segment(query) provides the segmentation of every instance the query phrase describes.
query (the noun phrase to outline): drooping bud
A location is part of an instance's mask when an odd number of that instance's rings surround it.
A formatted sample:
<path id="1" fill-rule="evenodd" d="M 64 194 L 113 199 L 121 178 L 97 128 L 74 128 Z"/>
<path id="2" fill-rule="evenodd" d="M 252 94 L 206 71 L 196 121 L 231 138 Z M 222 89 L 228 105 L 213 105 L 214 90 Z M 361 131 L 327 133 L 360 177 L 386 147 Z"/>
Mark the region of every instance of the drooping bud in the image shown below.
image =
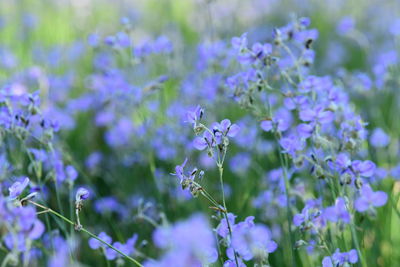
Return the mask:
<path id="1" fill-rule="evenodd" d="M 84 200 L 86 200 L 89 196 L 90 195 L 88 190 L 82 187 L 81 187 L 77 190 L 76 197 L 76 203 L 81 202 Z"/>

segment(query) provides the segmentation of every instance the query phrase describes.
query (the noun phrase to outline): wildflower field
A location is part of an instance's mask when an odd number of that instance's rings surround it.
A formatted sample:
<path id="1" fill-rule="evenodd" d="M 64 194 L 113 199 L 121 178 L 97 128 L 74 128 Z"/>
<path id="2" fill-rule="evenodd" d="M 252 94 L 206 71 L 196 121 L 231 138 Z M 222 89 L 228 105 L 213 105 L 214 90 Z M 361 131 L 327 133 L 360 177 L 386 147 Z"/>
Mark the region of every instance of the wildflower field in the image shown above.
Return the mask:
<path id="1" fill-rule="evenodd" d="M 0 266 L 48 267 L 92 266 L 199 267 L 287 266 L 300 267 L 400 266 L 400 2 L 396 0 L 109 0 L 0 0 Z"/>

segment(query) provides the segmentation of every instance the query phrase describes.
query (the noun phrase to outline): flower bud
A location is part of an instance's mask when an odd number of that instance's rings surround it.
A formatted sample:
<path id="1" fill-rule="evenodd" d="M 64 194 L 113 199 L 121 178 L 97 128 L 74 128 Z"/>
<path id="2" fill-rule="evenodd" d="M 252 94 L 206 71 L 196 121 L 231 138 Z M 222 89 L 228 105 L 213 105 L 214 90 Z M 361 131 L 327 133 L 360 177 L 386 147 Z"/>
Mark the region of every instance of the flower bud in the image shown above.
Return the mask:
<path id="1" fill-rule="evenodd" d="M 89 191 L 86 189 L 82 187 L 81 187 L 77 190 L 76 197 L 76 202 L 82 202 L 82 201 L 87 199 L 89 196 Z"/>

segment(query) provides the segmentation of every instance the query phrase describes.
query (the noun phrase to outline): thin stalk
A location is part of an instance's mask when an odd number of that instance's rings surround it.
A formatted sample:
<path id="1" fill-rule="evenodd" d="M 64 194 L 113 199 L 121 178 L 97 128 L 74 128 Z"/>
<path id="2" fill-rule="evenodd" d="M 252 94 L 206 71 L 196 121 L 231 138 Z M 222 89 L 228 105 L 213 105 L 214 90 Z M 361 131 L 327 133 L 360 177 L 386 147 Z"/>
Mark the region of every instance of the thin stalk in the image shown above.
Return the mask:
<path id="1" fill-rule="evenodd" d="M 353 221 L 350 225 L 351 232 L 353 240 L 354 243 L 357 251 L 359 255 L 360 259 L 361 266 L 367 266 L 359 245 L 359 241 L 357 235 L 354 225 Z"/>
<path id="2" fill-rule="evenodd" d="M 218 237 L 216 232 L 214 232 L 214 236 L 216 240 L 217 244 L 218 253 L 219 257 L 218 256 L 221 266 L 225 265 L 224 264 L 222 256 L 222 250 L 221 252 L 220 242 L 218 241 Z"/>
<path id="3" fill-rule="evenodd" d="M 367 262 L 365 261 L 364 257 L 360 248 L 360 245 L 356 231 L 354 221 L 354 213 L 351 219 L 350 228 L 353 241 L 360 259 L 360 262 L 361 266 L 367 266 Z M 338 179 L 335 179 L 338 187 L 339 196 L 342 196 Z M 350 215 L 352 213 L 348 205 L 346 203 L 345 205 L 346 209 Z"/>
<path id="4" fill-rule="evenodd" d="M 141 214 L 139 215 L 135 218 L 141 219 L 146 221 L 150 224 L 155 228 L 158 228 L 159 227 L 158 223 L 151 218 L 144 214 Z"/>
<path id="5" fill-rule="evenodd" d="M 218 208 L 220 208 L 221 205 L 212 198 L 206 191 L 202 190 L 201 193 L 201 194 L 215 206 Z"/>
<path id="6" fill-rule="evenodd" d="M 394 200 L 392 194 L 389 198 L 391 202 L 393 210 L 394 210 L 396 214 L 400 219 L 400 212 L 397 208 L 397 201 Z"/>
<path id="7" fill-rule="evenodd" d="M 279 137 L 280 133 L 276 132 L 275 136 L 274 134 L 275 141 L 278 146 L 279 158 L 281 167 L 283 172 L 285 189 L 286 203 L 286 217 L 288 225 L 288 230 L 290 246 L 290 256 L 292 264 L 292 266 L 296 267 L 296 262 L 293 254 L 294 252 L 294 244 L 293 233 L 291 228 L 292 218 L 290 207 L 290 201 L 289 188 L 290 186 L 288 177 L 287 172 L 287 159 L 283 157 L 282 152 L 281 148 L 280 150 Z M 267 99 L 267 111 L 270 118 L 272 118 L 272 111 L 269 99 Z"/>
<path id="8" fill-rule="evenodd" d="M 223 207 L 225 211 L 223 213 L 227 223 L 227 225 L 229 232 L 230 237 L 232 240 L 232 231 L 227 214 L 228 214 L 228 211 L 226 206 L 224 190 L 223 175 L 223 169 L 222 164 L 216 164 L 218 165 L 219 175 L 220 184 L 222 193 L 222 197 Z M 236 266 L 239 267 L 238 259 L 237 258 L 236 252 L 237 251 L 233 250 L 235 259 Z"/>
<path id="9" fill-rule="evenodd" d="M 292 266 L 296 266 L 296 264 L 293 253 L 294 249 L 294 245 L 293 233 L 291 228 L 292 218 L 290 207 L 290 201 L 289 188 L 290 186 L 288 177 L 287 172 L 287 165 L 284 163 L 286 162 L 283 157 L 281 150 L 279 148 L 279 154 L 280 164 L 282 168 L 284 180 L 285 187 L 286 203 L 286 214 L 288 226 L 288 230 L 290 245 L 291 250 L 290 251 L 290 257 L 292 262 Z M 275 136 L 276 141 L 279 147 L 279 141 L 277 136 Z"/>
<path id="10" fill-rule="evenodd" d="M 80 227 L 80 231 L 84 232 L 87 234 L 91 237 L 97 240 L 115 251 L 133 263 L 140 267 L 143 267 L 143 265 L 139 263 L 139 262 L 123 252 L 116 248 L 112 245 L 101 239 L 99 237 L 82 227 L 81 229 Z M 29 200 L 29 204 L 30 203 L 47 211 L 60 218 L 66 222 L 72 225 L 75 225 L 75 223 L 69 219 L 57 212 L 47 207 L 33 201 Z"/>
<path id="11" fill-rule="evenodd" d="M 7 255 L 4 259 L 1 265 L 1 267 L 6 267 L 11 259 L 12 258 L 12 254 L 7 254 Z"/>
<path id="12" fill-rule="evenodd" d="M 293 61 L 295 65 L 297 71 L 299 82 L 301 82 L 303 80 L 300 67 L 298 61 L 290 49 L 286 44 L 282 44 L 282 46 L 284 49 L 289 55 Z"/>

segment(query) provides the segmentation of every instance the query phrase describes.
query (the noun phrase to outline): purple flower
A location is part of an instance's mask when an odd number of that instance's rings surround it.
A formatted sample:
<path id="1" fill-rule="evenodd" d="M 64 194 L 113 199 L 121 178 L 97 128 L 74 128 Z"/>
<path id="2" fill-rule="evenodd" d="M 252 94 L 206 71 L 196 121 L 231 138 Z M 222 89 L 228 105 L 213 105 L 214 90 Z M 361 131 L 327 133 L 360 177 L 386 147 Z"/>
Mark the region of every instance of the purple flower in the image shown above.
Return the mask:
<path id="1" fill-rule="evenodd" d="M 349 213 L 346 208 L 345 199 L 338 197 L 336 201 L 334 206 L 330 207 L 328 207 L 324 210 L 323 214 L 326 219 L 330 221 L 335 222 L 341 221 L 345 223 L 350 223 L 351 218 Z"/>
<path id="2" fill-rule="evenodd" d="M 306 124 L 302 123 L 297 126 L 297 132 L 301 138 L 307 138 L 311 137 L 314 131 L 314 126 L 310 124 Z"/>
<path id="3" fill-rule="evenodd" d="M 167 54 L 172 52 L 173 50 L 173 45 L 171 41 L 165 36 L 159 36 L 153 43 L 152 45 L 152 49 L 153 53 L 158 54 L 163 53 Z"/>
<path id="4" fill-rule="evenodd" d="M 78 172 L 77 171 L 72 165 L 67 165 L 69 166 L 66 166 L 65 170 L 67 177 L 70 181 L 74 181 L 76 180 L 78 176 Z"/>
<path id="5" fill-rule="evenodd" d="M 274 252 L 278 246 L 272 239 L 270 230 L 266 226 L 254 223 L 254 216 L 249 216 L 243 221 L 235 224 L 235 215 L 229 212 L 228 218 L 232 231 L 232 238 L 230 246 L 227 250 L 227 255 L 231 261 L 226 262 L 224 266 L 230 266 L 231 262 L 234 261 L 234 250 L 240 255 L 243 260 L 247 261 L 256 258 L 263 258 L 268 257 L 268 253 Z M 229 233 L 228 227 L 225 218 L 222 218 L 217 228 L 217 234 L 226 239 L 228 237 Z"/>
<path id="6" fill-rule="evenodd" d="M 217 234 L 224 238 L 225 238 L 228 236 L 229 232 L 228 226 L 226 220 L 227 219 L 222 219 L 224 220 L 221 220 L 219 225 L 217 226 L 216 231 L 217 229 Z M 230 225 L 234 225 L 235 224 L 235 220 L 236 216 L 232 213 L 228 213 L 227 217 Z"/>
<path id="7" fill-rule="evenodd" d="M 285 109 L 281 109 L 276 112 L 276 113 L 274 117 L 270 120 L 265 120 L 261 122 L 261 128 L 265 131 L 271 131 L 276 125 L 277 130 L 281 132 L 285 131 L 291 126 L 292 118 L 291 114 Z"/>
<path id="8" fill-rule="evenodd" d="M 316 200 L 312 199 L 307 201 L 301 213 L 294 215 L 293 220 L 293 224 L 296 226 L 306 230 L 312 228 L 313 226 L 320 227 L 325 225 L 326 223 L 325 219 L 321 214 L 321 204 L 319 200 Z"/>
<path id="9" fill-rule="evenodd" d="M 390 26 L 389 30 L 391 34 L 395 36 L 399 36 L 400 34 L 400 20 L 398 17 Z"/>
<path id="10" fill-rule="evenodd" d="M 350 264 L 348 263 L 354 264 L 358 262 L 358 257 L 357 252 L 355 249 L 349 250 L 351 251 L 341 253 L 339 249 L 338 248 L 332 256 L 329 256 L 323 258 L 322 265 L 324 267 L 331 267 L 348 266 L 345 264 Z"/>
<path id="11" fill-rule="evenodd" d="M 283 149 L 283 153 L 287 153 L 294 157 L 295 156 L 297 151 L 301 151 L 304 147 L 304 142 L 297 137 L 293 135 L 289 135 L 291 136 L 281 138 L 279 142 Z"/>
<path id="12" fill-rule="evenodd" d="M 350 17 L 343 17 L 339 22 L 336 29 L 338 33 L 338 34 L 343 35 L 347 34 L 349 32 L 354 29 L 354 19 Z"/>
<path id="13" fill-rule="evenodd" d="M 257 60 L 262 60 L 266 57 L 270 55 L 272 52 L 272 45 L 268 43 L 263 44 L 259 43 L 255 43 L 252 47 L 253 57 L 254 60 L 259 59 Z"/>
<path id="14" fill-rule="evenodd" d="M 247 48 L 247 33 L 243 33 L 240 37 L 233 37 L 231 41 L 232 47 L 237 50 L 241 50 L 245 48 Z"/>
<path id="15" fill-rule="evenodd" d="M 372 163 L 374 162 L 368 160 L 364 161 L 356 160 L 357 161 L 353 161 L 351 166 L 352 166 L 353 171 L 361 176 L 366 177 L 370 177 L 374 174 L 376 167 L 375 163 Z"/>
<path id="16" fill-rule="evenodd" d="M 128 144 L 133 133 L 134 129 L 133 125 L 130 119 L 126 118 L 121 118 L 116 124 L 114 127 L 107 131 L 105 138 L 108 144 L 112 147 L 120 147 Z"/>
<path id="17" fill-rule="evenodd" d="M 92 153 L 87 157 L 87 158 L 85 162 L 86 167 L 90 169 L 91 170 L 95 169 L 100 163 L 103 157 L 103 156 L 100 152 L 96 151 Z"/>
<path id="18" fill-rule="evenodd" d="M 306 30 L 300 31 L 295 33 L 293 37 L 296 41 L 300 43 L 304 43 L 308 41 L 309 40 L 315 40 L 318 38 L 319 34 L 318 30 L 316 29 L 308 29 L 310 30 Z"/>
<path id="19" fill-rule="evenodd" d="M 239 131 L 240 131 L 240 127 L 236 124 L 231 124 L 231 122 L 229 119 L 225 119 L 220 122 L 222 123 L 214 123 L 212 127 L 215 132 L 216 130 L 224 136 L 227 136 L 232 137 L 236 136 Z"/>
<path id="20" fill-rule="evenodd" d="M 36 160 L 42 162 L 46 161 L 48 157 L 46 151 L 41 149 L 37 149 L 31 148 L 30 150 L 29 148 L 29 153 L 30 151 L 33 155 L 35 159 Z"/>
<path id="21" fill-rule="evenodd" d="M 214 136 L 209 132 L 207 131 L 205 131 L 202 137 L 196 137 L 193 142 L 193 146 L 197 149 L 199 150 L 203 150 L 207 148 L 208 147 L 213 147 L 216 145 Z"/>
<path id="22" fill-rule="evenodd" d="M 198 180 L 201 180 L 204 175 L 204 171 L 200 171 L 196 168 L 193 168 L 192 171 L 185 175 L 184 170 L 184 166 L 186 165 L 187 159 L 185 159 L 184 163 L 175 167 L 175 173 L 171 173 L 171 175 L 176 175 L 180 179 L 180 183 L 182 187 L 183 190 L 188 189 L 192 195 L 192 196 L 196 197 L 200 191 L 201 189 L 198 184 L 194 182 L 195 178 L 198 177 Z"/>
<path id="23" fill-rule="evenodd" d="M 252 161 L 251 154 L 242 152 L 244 153 L 239 153 L 235 155 L 235 156 L 231 158 L 229 164 L 232 172 L 240 174 L 245 174 L 248 169 L 251 165 Z"/>
<path id="24" fill-rule="evenodd" d="M 9 195 L 10 199 L 16 199 L 24 190 L 28 185 L 30 181 L 28 177 L 26 177 L 22 183 L 19 181 L 16 182 L 11 185 L 11 187 L 9 187 Z"/>
<path id="25" fill-rule="evenodd" d="M 9 223 L 15 227 L 16 232 L 12 231 L 8 232 L 4 237 L 4 242 L 7 248 L 11 250 L 15 248 L 22 252 L 26 250 L 26 243 L 27 239 L 35 240 L 41 237 L 45 229 L 44 225 L 41 221 L 37 219 L 36 214 L 35 208 L 31 206 L 25 207 L 14 207 L 11 211 L 10 209 L 6 218 Z"/>
<path id="26" fill-rule="evenodd" d="M 299 84 L 299 91 L 305 93 L 312 91 L 319 92 L 330 91 L 333 87 L 333 83 L 330 77 L 328 76 L 322 77 L 314 76 L 310 75 Z"/>
<path id="27" fill-rule="evenodd" d="M 335 162 L 337 166 L 341 169 L 347 169 L 350 165 L 351 167 L 351 161 L 349 157 L 346 153 L 341 153 L 337 155 L 336 160 Z"/>
<path id="28" fill-rule="evenodd" d="M 304 27 L 306 28 L 310 26 L 311 22 L 311 19 L 307 17 L 302 17 L 300 18 L 299 19 L 299 24 Z"/>
<path id="29" fill-rule="evenodd" d="M 106 247 L 103 243 L 94 238 L 90 238 L 88 242 L 89 242 L 89 247 L 94 250 L 99 248 L 102 247 Z M 111 244 L 112 240 L 105 232 L 101 232 L 98 236 L 99 238 L 107 243 Z"/>
<path id="30" fill-rule="evenodd" d="M 116 42 L 116 37 L 111 35 L 104 38 L 104 43 L 109 46 L 113 46 Z"/>
<path id="31" fill-rule="evenodd" d="M 129 47 L 131 43 L 130 38 L 128 34 L 124 32 L 118 32 L 116 35 L 116 42 L 119 46 L 124 48 Z"/>
<path id="32" fill-rule="evenodd" d="M 370 142 L 372 146 L 377 147 L 383 147 L 387 146 L 390 142 L 390 137 L 380 128 L 375 128 L 370 137 Z"/>
<path id="33" fill-rule="evenodd" d="M 230 260 L 225 261 L 223 267 L 242 267 L 246 267 L 246 266 L 241 258 L 238 259 L 238 262 L 239 266 L 237 266 L 236 262 L 234 258 L 234 255 L 233 257 L 232 255 L 233 259 L 228 259 Z M 230 253 L 233 254 L 233 252 Z"/>
<path id="34" fill-rule="evenodd" d="M 386 204 L 388 197 L 386 193 L 382 191 L 378 191 L 374 192 L 368 184 L 364 184 L 360 191 L 360 197 L 356 199 L 354 205 L 355 209 L 359 212 L 364 212 L 371 208 L 372 207 L 380 207 Z"/>
<path id="35" fill-rule="evenodd" d="M 287 109 L 292 110 L 296 109 L 297 108 L 303 109 L 309 105 L 309 101 L 307 97 L 305 96 L 299 95 L 301 96 L 291 97 L 286 97 L 284 100 L 284 104 Z"/>
<path id="36" fill-rule="evenodd" d="M 191 111 L 188 111 L 186 115 L 186 121 L 194 125 L 195 126 L 199 120 L 201 120 L 202 117 L 204 113 L 204 109 L 203 109 L 199 106 L 197 106 L 195 110 Z"/>
<path id="37" fill-rule="evenodd" d="M 106 247 L 105 250 L 104 254 L 105 254 L 106 259 L 111 261 L 112 260 L 116 259 L 117 257 L 117 252 L 114 250 L 108 247 Z"/>
<path id="38" fill-rule="evenodd" d="M 322 106 L 317 106 L 314 108 L 306 108 L 301 110 L 299 114 L 300 119 L 303 121 L 318 123 L 323 124 L 329 123 L 334 119 L 334 115 L 332 111 L 327 110 Z"/>
<path id="39" fill-rule="evenodd" d="M 249 216 L 244 221 L 237 224 L 233 226 L 232 241 L 232 248 L 246 261 L 250 260 L 254 258 L 261 258 L 266 257 L 268 253 L 274 252 L 277 248 L 277 244 L 271 238 L 271 232 L 266 226 L 257 224 L 254 223 L 254 216 Z"/>
<path id="40" fill-rule="evenodd" d="M 146 262 L 144 266 L 174 266 L 178 267 L 191 266 L 201 266 L 208 265 L 216 261 L 218 257 L 218 254 L 215 245 L 215 238 L 212 231 L 206 219 L 201 215 L 194 215 L 186 221 L 179 222 L 174 225 L 157 228 L 153 234 L 153 240 L 156 246 L 165 250 L 164 254 L 157 262 L 153 261 Z"/>
<path id="41" fill-rule="evenodd" d="M 185 179 L 184 170 L 184 168 L 188 160 L 187 157 L 181 165 L 177 165 L 175 168 L 175 173 L 171 173 L 171 175 L 175 175 L 178 176 L 178 177 L 181 181 Z"/>
<path id="42" fill-rule="evenodd" d="M 98 46 L 100 39 L 99 35 L 95 33 L 88 35 L 87 41 L 90 46 L 94 47 Z"/>

